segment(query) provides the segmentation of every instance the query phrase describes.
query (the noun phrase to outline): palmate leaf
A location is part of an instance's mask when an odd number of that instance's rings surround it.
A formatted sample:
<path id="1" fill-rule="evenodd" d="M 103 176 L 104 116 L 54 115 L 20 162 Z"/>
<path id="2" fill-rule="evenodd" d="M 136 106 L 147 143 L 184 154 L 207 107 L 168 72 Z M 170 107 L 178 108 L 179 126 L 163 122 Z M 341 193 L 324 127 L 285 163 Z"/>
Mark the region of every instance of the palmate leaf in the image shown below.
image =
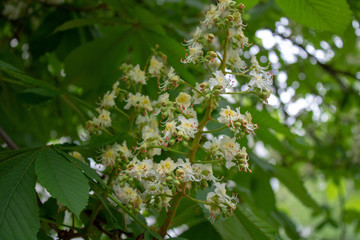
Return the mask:
<path id="1" fill-rule="evenodd" d="M 119 76 L 119 72 L 118 68 L 121 64 L 128 51 L 129 45 L 128 36 L 129 28 L 125 27 L 120 29 L 116 28 L 109 34 L 103 37 L 82 45 L 71 52 L 65 59 L 65 66 L 66 78 L 70 83 L 75 84 L 87 89 L 94 87 L 99 87 L 99 85 L 112 85 Z"/>
<path id="2" fill-rule="evenodd" d="M 319 205 L 312 197 L 308 192 L 304 185 L 302 181 L 297 174 L 297 173 L 290 169 L 286 169 L 280 166 L 274 166 L 260 159 L 254 154 L 250 154 L 250 158 L 263 170 L 271 177 L 275 177 L 282 183 L 306 206 L 312 208 L 316 212 L 322 211 Z"/>
<path id="3" fill-rule="evenodd" d="M 238 240 L 242 239 L 247 240 L 264 240 L 277 239 L 276 235 L 276 231 L 268 224 L 253 214 L 249 209 L 239 206 L 234 212 L 233 216 L 224 221 L 216 221 L 214 225 L 219 234 L 221 235 L 223 240 Z"/>
<path id="4" fill-rule="evenodd" d="M 83 171 L 85 175 L 94 180 L 98 183 L 104 186 L 105 185 L 106 185 L 100 177 L 96 172 L 96 171 L 86 164 L 78 159 L 75 158 L 63 151 L 59 149 L 54 146 L 55 151 L 63 156 L 72 162 L 78 168 L 82 171 Z"/>
<path id="5" fill-rule="evenodd" d="M 40 226 L 39 217 L 39 211 L 36 199 L 35 184 L 36 180 L 34 168 L 34 162 L 40 150 L 30 151 L 25 151 L 22 150 L 18 151 L 4 152 L 0 153 L 0 240 L 35 239 Z"/>
<path id="6" fill-rule="evenodd" d="M 291 18 L 297 22 L 309 27 L 319 30 L 325 30 L 330 31 L 336 33 L 340 35 L 345 31 L 350 22 L 351 18 L 351 12 L 347 3 L 346 0 L 276 0 L 277 5 Z"/>
<path id="7" fill-rule="evenodd" d="M 35 165 L 35 170 L 39 181 L 47 190 L 54 197 L 62 204 L 67 207 L 78 216 L 82 210 L 86 207 L 89 195 L 89 185 L 87 180 L 81 171 L 69 161 L 66 157 L 59 153 L 51 147 L 44 147 L 38 155 Z"/>

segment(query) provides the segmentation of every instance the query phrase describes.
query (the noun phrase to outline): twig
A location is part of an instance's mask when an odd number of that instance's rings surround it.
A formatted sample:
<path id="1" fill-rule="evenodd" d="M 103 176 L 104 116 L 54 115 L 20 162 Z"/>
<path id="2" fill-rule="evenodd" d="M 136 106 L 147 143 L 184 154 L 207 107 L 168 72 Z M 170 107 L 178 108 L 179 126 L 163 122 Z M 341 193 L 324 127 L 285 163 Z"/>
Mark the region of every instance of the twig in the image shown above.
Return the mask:
<path id="1" fill-rule="evenodd" d="M 11 149 L 18 149 L 18 147 L 7 134 L 2 128 L 0 125 L 0 136 L 9 147 Z"/>

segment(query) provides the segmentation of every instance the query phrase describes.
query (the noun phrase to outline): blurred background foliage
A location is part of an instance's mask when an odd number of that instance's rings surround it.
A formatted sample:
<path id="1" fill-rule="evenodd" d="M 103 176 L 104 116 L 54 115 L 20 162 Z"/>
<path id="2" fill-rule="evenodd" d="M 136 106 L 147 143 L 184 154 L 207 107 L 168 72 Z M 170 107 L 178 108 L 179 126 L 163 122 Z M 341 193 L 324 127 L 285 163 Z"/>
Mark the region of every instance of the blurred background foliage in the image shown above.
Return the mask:
<path id="1" fill-rule="evenodd" d="M 284 239 L 360 239 L 360 233 L 360 77 L 360 2 L 356 0 L 243 0 L 247 10 L 243 16 L 246 27 L 245 34 L 254 44 L 245 51 L 245 58 L 257 54 L 264 66 L 270 61 L 274 76 L 274 92 L 266 106 L 252 104 L 257 101 L 250 97 L 235 97 L 236 104 L 252 112 L 254 123 L 258 123 L 257 136 L 241 141 L 251 154 L 252 174 L 238 173 L 232 177 L 232 191 L 239 193 L 240 207 L 247 206 L 256 216 L 241 211 L 236 214 L 237 222 L 232 218 L 224 222 L 219 220 L 212 225 L 198 213 L 198 207 L 185 203 L 174 221 L 175 226 L 187 225 L 172 231 L 187 239 L 269 239 L 250 224 L 258 227 L 257 220 L 262 219 L 271 227 Z M 61 143 L 79 141 L 78 127 L 83 126 L 96 106 L 96 101 L 120 76 L 119 66 L 124 62 L 144 65 L 151 53 L 151 48 L 158 44 L 161 51 L 168 55 L 168 60 L 183 79 L 193 84 L 207 76 L 205 72 L 194 66 L 183 65 L 179 61 L 185 54 L 181 41 L 189 38 L 202 17 L 201 13 L 212 2 L 208 0 L 143 0 L 131 1 L 109 0 L 96 1 L 74 0 L 52 0 L 30 1 L 5 0 L 1 2 L 0 37 L 0 126 L 20 148 L 35 147 L 52 142 Z M 158 91 L 157 86 L 149 84 L 145 90 L 150 96 L 156 97 Z M 127 124 L 117 124 L 116 131 L 126 132 Z M 105 140 L 97 139 L 94 146 L 105 145 Z M 2 144 L 1 150 L 7 149 L 6 144 Z M 222 104 L 226 106 L 228 100 L 223 99 Z"/>

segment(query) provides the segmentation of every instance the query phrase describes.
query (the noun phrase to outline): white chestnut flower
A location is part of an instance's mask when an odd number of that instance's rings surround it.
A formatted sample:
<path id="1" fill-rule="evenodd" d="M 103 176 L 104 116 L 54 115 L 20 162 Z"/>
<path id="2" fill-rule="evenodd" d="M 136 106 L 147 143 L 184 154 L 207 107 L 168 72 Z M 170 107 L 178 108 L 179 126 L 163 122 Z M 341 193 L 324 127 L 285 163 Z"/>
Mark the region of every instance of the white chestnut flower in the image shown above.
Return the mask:
<path id="1" fill-rule="evenodd" d="M 134 208 L 140 206 L 140 205 L 142 202 L 141 196 L 138 194 L 136 190 L 132 188 L 126 183 L 124 187 L 120 187 L 119 185 L 114 185 L 114 187 L 113 188 L 116 194 L 119 198 L 123 204 L 131 204 Z"/>
<path id="2" fill-rule="evenodd" d="M 152 77 L 153 76 L 160 76 L 161 74 L 161 69 L 162 69 L 164 64 L 156 59 L 155 56 L 151 56 L 153 57 L 151 58 L 148 70 Z"/>
<path id="3" fill-rule="evenodd" d="M 196 133 L 198 132 L 198 120 L 194 118 L 186 119 L 184 116 L 180 115 L 178 119 L 179 119 L 180 123 L 181 124 L 176 127 L 179 131 L 184 131 L 182 132 L 192 138 L 194 138 Z"/>
<path id="4" fill-rule="evenodd" d="M 111 107 L 115 106 L 115 99 L 117 96 L 115 91 L 114 90 L 112 91 L 107 91 L 107 92 L 104 96 L 100 104 L 101 107 Z"/>
<path id="5" fill-rule="evenodd" d="M 110 127 L 111 125 L 111 121 L 110 112 L 104 109 L 98 110 L 100 109 L 96 109 L 99 111 L 99 116 L 97 117 L 98 121 L 98 126 L 100 126 L 102 128 L 106 127 Z"/>
<path id="6" fill-rule="evenodd" d="M 161 175 L 167 175 L 174 171 L 178 165 L 172 159 L 168 157 L 166 160 L 161 160 L 159 164 L 157 164 L 156 171 Z"/>
<path id="7" fill-rule="evenodd" d="M 240 151 L 240 147 L 239 143 L 236 142 L 236 138 L 231 138 L 227 136 L 223 136 L 221 140 L 220 141 L 220 146 L 221 150 L 223 153 L 226 160 L 226 168 L 228 168 L 228 169 L 235 165 L 232 161 L 235 157 Z"/>
<path id="8" fill-rule="evenodd" d="M 104 148 L 106 149 L 102 149 L 101 157 L 100 157 L 102 162 L 105 166 L 109 166 L 110 167 L 114 166 L 116 159 L 120 156 L 118 152 L 116 150 L 117 146 L 114 143 L 115 147 L 109 145 Z"/>
<path id="9" fill-rule="evenodd" d="M 136 82 L 137 83 L 146 84 L 146 79 L 145 72 L 141 70 L 139 64 L 137 64 L 133 69 L 129 71 L 128 75 L 131 79 L 132 80 Z"/>
<path id="10" fill-rule="evenodd" d="M 222 71 L 219 70 L 213 73 L 215 77 L 210 78 L 209 80 L 209 84 L 211 88 L 215 87 L 216 86 L 221 86 L 222 89 L 225 90 L 225 88 L 230 87 L 230 81 L 227 79 L 226 78 Z"/>
<path id="11" fill-rule="evenodd" d="M 191 99 L 192 99 L 190 95 L 186 93 L 182 92 L 180 92 L 178 96 L 175 100 L 178 105 L 179 105 L 182 110 L 184 110 L 188 108 L 189 106 L 190 108 L 191 103 Z"/>
<path id="12" fill-rule="evenodd" d="M 182 63 L 191 63 L 191 62 L 195 63 L 200 59 L 198 58 L 202 57 L 203 53 L 202 48 L 204 47 L 199 43 L 195 43 L 188 47 L 188 54 L 186 54 L 186 56 L 185 60 L 181 60 Z"/>
<path id="13" fill-rule="evenodd" d="M 222 108 L 220 111 L 219 115 L 220 115 L 217 120 L 220 122 L 218 123 L 226 124 L 228 126 L 232 126 L 234 125 L 234 121 L 237 121 L 240 117 L 239 113 L 235 111 L 231 110 L 231 109 L 228 105 L 226 109 Z"/>

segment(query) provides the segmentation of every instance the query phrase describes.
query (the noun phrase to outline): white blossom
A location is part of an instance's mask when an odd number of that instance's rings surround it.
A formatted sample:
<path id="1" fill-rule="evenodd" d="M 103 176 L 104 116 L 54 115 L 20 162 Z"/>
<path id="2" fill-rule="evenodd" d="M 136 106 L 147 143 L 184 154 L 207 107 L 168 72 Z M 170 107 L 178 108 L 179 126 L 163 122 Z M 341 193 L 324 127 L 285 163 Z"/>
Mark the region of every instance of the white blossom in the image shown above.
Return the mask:
<path id="1" fill-rule="evenodd" d="M 222 71 L 219 70 L 213 73 L 215 77 L 210 78 L 209 80 L 209 84 L 212 89 L 215 86 L 221 86 L 223 90 L 228 87 L 230 87 L 230 81 L 227 79 L 226 78 Z"/>
<path id="2" fill-rule="evenodd" d="M 190 137 L 194 138 L 196 133 L 198 132 L 198 120 L 193 118 L 187 119 L 183 116 L 181 115 L 179 116 L 180 126 L 179 124 L 176 128 L 179 130 L 185 132 L 183 133 L 187 135 Z"/>
<path id="3" fill-rule="evenodd" d="M 152 56 L 151 61 L 150 59 L 150 64 L 148 69 L 149 73 L 153 76 L 159 76 L 161 73 L 161 69 L 162 69 L 164 64 L 156 59 L 155 56 Z"/>
<path id="4" fill-rule="evenodd" d="M 128 75 L 131 79 L 132 80 L 136 82 L 137 83 L 146 84 L 146 79 L 145 72 L 141 70 L 139 64 L 137 64 L 133 69 L 129 71 Z"/>

